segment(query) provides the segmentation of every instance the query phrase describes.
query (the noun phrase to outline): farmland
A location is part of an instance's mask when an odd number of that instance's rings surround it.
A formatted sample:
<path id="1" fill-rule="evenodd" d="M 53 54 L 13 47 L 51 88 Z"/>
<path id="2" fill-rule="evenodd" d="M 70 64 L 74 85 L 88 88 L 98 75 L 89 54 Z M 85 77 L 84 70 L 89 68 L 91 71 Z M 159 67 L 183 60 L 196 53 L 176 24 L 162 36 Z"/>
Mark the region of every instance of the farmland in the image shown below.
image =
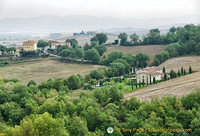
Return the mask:
<path id="1" fill-rule="evenodd" d="M 147 54 L 150 58 L 150 63 L 154 62 L 153 61 L 154 56 L 162 51 L 164 51 L 165 47 L 164 45 L 148 45 L 144 46 L 130 46 L 132 47 L 126 46 L 115 46 L 107 47 L 107 51 L 106 54 L 107 54 L 115 50 L 120 51 L 127 54 L 131 54 L 133 55 L 141 52 L 142 53 Z"/>
<path id="2" fill-rule="evenodd" d="M 130 93 L 128 93 L 124 95 L 125 99 L 128 99 L 134 96 L 139 99 L 143 101 L 151 101 L 153 97 L 154 98 L 156 97 L 160 98 L 164 96 L 175 96 L 180 97 L 184 95 L 186 95 L 194 91 L 198 88 L 200 87 L 200 57 L 194 56 L 196 57 L 184 57 L 174 58 L 169 60 L 162 64 L 161 63 L 161 67 L 164 66 L 166 67 L 166 71 L 168 72 L 172 69 L 174 69 L 176 71 L 181 68 L 182 65 L 188 72 L 188 68 L 190 64 L 191 65 L 194 71 L 199 71 L 192 74 L 180 77 L 170 80 L 153 85 L 151 85 L 147 87 L 139 89 Z"/>
<path id="3" fill-rule="evenodd" d="M 41 83 L 42 81 L 46 81 L 50 78 L 53 79 L 62 78 L 66 78 L 70 76 L 71 75 L 79 74 L 83 75 L 87 74 L 91 71 L 101 66 L 96 65 L 80 64 L 75 64 L 63 63 L 53 60 L 47 59 L 43 59 L 39 61 L 26 62 L 17 64 L 13 64 L 6 67 L 1 67 L 0 70 L 0 77 L 2 78 L 13 79 L 11 78 L 19 79 L 22 83 L 26 83 L 25 84 L 31 80 L 35 80 L 37 83 Z"/>

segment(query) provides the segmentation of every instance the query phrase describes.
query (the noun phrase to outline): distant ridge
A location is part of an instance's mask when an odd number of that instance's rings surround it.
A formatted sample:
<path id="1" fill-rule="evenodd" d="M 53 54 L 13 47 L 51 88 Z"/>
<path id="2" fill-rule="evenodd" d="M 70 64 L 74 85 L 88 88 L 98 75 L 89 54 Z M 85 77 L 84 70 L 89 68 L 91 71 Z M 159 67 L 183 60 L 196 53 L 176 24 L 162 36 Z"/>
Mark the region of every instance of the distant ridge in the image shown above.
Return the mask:
<path id="1" fill-rule="evenodd" d="M 143 19 L 125 18 L 125 19 L 110 17 L 99 17 L 93 16 L 77 15 L 63 16 L 65 17 L 50 15 L 46 15 L 48 16 L 31 17 L 27 18 L 18 17 L 12 18 L 6 18 L 0 19 L 0 32 L 12 32 L 31 33 L 29 32 L 36 33 L 44 33 L 65 32 L 74 32 L 83 30 L 87 31 L 92 30 L 98 30 L 107 32 L 109 31 L 114 33 L 118 32 L 129 31 L 133 32 L 150 30 L 148 29 L 152 28 L 163 27 L 169 28 L 167 27 L 172 26 L 175 24 L 182 24 L 180 25 L 195 23 L 199 24 L 199 17 L 195 16 L 185 17 L 161 18 L 147 19 Z"/>

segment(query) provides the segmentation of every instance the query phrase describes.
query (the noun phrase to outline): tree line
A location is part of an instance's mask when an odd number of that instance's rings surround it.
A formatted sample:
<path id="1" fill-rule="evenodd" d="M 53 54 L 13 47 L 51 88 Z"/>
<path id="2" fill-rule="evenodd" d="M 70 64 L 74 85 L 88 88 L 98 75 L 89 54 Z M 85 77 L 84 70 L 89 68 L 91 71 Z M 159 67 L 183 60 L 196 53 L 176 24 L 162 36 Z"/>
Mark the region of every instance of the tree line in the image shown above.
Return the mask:
<path id="1" fill-rule="evenodd" d="M 100 136 L 109 135 L 106 131 L 109 126 L 114 128 L 113 136 L 119 136 L 142 135 L 149 136 L 153 135 L 157 136 L 190 135 L 196 136 L 200 135 L 199 131 L 200 125 L 200 91 L 188 95 L 181 98 L 173 97 L 164 97 L 161 99 L 154 98 L 151 102 L 142 102 L 133 97 L 129 100 L 122 102 L 123 96 L 120 91 L 120 88 L 116 87 L 106 88 L 97 88 L 92 91 L 83 91 L 75 97 L 66 86 L 71 86 L 69 81 L 73 81 L 77 82 L 78 75 L 77 77 L 72 77 L 65 79 L 50 80 L 46 82 L 38 85 L 32 81 L 27 86 L 23 85 L 17 80 L 4 80 L 0 79 L 0 134 L 4 136 L 85 136 Z M 134 132 L 123 131 L 122 128 L 131 129 L 135 128 L 147 130 L 148 129 L 168 129 L 175 130 L 182 129 L 186 129 L 190 131 L 155 132 L 151 131 L 138 132 L 134 131 Z M 118 128 L 121 128 L 120 132 Z"/>

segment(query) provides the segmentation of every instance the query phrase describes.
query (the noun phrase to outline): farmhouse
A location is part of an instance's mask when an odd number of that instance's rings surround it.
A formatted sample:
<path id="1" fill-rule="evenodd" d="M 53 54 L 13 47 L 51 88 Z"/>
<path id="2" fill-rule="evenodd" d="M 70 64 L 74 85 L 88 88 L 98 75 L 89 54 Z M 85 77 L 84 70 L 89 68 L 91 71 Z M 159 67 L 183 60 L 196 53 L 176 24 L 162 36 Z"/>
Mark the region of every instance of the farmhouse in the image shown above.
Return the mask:
<path id="1" fill-rule="evenodd" d="M 56 43 L 51 43 L 51 49 L 56 49 L 59 45 L 64 46 L 66 45 L 70 47 L 71 45 L 71 43 L 69 42 L 65 43 L 67 42 L 58 42 Z"/>
<path id="2" fill-rule="evenodd" d="M 32 51 L 37 50 L 37 43 L 33 40 L 28 40 L 30 41 L 23 42 L 23 50 L 28 51 Z"/>
<path id="3" fill-rule="evenodd" d="M 142 69 L 136 70 L 136 76 L 138 84 L 140 82 L 142 83 L 144 79 L 144 83 L 148 83 L 147 82 L 149 83 L 150 81 L 150 79 L 152 83 L 153 81 L 154 76 L 156 80 L 160 80 L 164 77 L 164 73 L 163 73 L 161 68 L 157 67 L 147 67 Z M 151 76 L 151 79 L 150 78 Z"/>

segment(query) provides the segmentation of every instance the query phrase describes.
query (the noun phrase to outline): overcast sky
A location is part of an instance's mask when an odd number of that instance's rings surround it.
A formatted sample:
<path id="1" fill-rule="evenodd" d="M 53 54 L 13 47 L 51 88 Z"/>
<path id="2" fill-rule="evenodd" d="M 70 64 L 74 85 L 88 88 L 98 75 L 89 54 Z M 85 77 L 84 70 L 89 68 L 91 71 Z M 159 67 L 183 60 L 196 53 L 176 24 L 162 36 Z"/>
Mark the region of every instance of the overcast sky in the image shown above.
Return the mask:
<path id="1" fill-rule="evenodd" d="M 185 16 L 200 15 L 200 0 L 0 0 L 0 18 L 15 17 L 29 17 L 45 15 L 57 15 L 61 16 L 74 15 L 84 15 L 105 16 L 109 16 L 123 18 L 146 18 L 168 17 Z"/>

